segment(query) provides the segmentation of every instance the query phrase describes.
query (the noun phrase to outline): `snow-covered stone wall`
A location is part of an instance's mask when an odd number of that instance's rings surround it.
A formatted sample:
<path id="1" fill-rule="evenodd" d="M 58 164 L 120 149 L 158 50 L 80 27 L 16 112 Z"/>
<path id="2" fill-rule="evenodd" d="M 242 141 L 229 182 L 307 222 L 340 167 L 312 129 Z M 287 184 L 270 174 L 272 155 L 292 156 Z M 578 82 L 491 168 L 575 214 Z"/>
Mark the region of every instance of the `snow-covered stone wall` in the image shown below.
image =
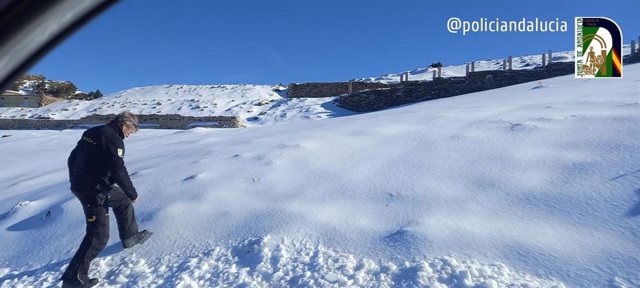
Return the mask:
<path id="1" fill-rule="evenodd" d="M 195 127 L 234 128 L 241 127 L 238 117 L 221 116 L 199 117 L 189 116 L 185 116 L 174 114 L 163 115 L 155 114 L 138 115 L 140 123 L 142 128 L 171 129 L 187 129 Z M 23 129 L 51 129 L 58 130 L 88 127 L 103 124 L 108 122 L 116 116 L 114 115 L 91 115 L 80 119 L 68 120 L 40 119 L 0 119 L 0 130 Z"/>

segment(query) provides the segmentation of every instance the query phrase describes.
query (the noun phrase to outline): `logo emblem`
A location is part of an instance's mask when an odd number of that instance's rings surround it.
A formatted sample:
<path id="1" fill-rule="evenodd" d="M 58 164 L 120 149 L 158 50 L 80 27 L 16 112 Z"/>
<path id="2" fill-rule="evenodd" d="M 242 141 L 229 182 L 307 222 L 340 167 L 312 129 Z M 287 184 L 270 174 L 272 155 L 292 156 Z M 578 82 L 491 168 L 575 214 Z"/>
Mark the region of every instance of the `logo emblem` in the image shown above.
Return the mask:
<path id="1" fill-rule="evenodd" d="M 124 156 L 124 150 L 119 148 L 118 147 L 117 152 L 119 157 L 123 158 Z"/>
<path id="2" fill-rule="evenodd" d="M 576 44 L 575 57 L 576 61 L 575 74 L 575 78 L 599 78 L 603 77 L 614 78 L 622 78 L 622 33 L 620 28 L 613 20 L 603 17 L 575 17 L 576 27 Z"/>

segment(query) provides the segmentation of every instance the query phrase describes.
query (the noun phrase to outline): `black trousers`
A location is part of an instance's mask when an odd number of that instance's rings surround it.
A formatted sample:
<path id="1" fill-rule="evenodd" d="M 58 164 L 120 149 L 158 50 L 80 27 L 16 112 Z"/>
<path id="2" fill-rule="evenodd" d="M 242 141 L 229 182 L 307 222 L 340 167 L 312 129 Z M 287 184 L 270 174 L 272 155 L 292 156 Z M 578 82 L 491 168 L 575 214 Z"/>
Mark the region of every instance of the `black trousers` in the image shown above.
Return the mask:
<path id="1" fill-rule="evenodd" d="M 78 278 L 84 281 L 88 280 L 88 273 L 90 264 L 106 246 L 109 238 L 109 207 L 111 207 L 115 215 L 118 227 L 120 240 L 124 240 L 134 236 L 138 233 L 138 227 L 132 202 L 120 187 L 115 186 L 109 194 L 109 196 L 103 205 L 98 205 L 96 196 L 98 191 L 85 191 L 87 192 L 72 191 L 75 196 L 79 199 L 84 211 L 86 222 L 86 233 L 79 248 L 73 257 L 66 271 L 63 276 L 63 279 L 73 279 Z"/>

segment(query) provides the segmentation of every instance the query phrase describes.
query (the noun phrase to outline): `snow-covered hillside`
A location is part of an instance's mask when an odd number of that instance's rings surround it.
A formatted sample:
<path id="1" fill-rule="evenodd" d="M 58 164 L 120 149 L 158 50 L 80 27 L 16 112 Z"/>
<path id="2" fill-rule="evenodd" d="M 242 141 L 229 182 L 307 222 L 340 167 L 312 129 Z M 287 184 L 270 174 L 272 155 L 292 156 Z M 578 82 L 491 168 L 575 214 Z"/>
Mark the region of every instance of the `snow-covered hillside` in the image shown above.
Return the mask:
<path id="1" fill-rule="evenodd" d="M 406 72 L 409 72 L 409 80 L 414 81 L 431 81 L 433 78 L 433 71 L 438 68 L 427 67 L 423 67 L 395 74 L 385 74 L 378 77 L 371 77 L 355 79 L 356 81 L 375 82 L 391 83 L 400 81 L 400 75 Z M 537 66 L 541 66 L 542 62 L 542 55 L 538 55 L 514 56 L 512 60 L 512 69 L 517 70 L 533 69 Z M 475 61 L 475 71 L 498 70 L 502 70 L 503 64 L 503 59 L 491 59 Z M 456 65 L 448 65 L 444 64 L 441 70 L 442 76 L 444 78 L 466 76 L 466 64 Z M 575 61 L 574 51 L 552 52 L 552 62 L 564 62 Z"/>
<path id="2" fill-rule="evenodd" d="M 31 118 L 76 119 L 93 114 L 116 114 L 124 110 L 142 114 L 178 114 L 190 116 L 238 116 L 244 126 L 258 126 L 277 123 L 286 123 L 294 121 L 323 119 L 349 115 L 354 113 L 336 106 L 334 101 L 337 97 L 295 99 L 286 97 L 285 87 L 264 85 L 158 85 L 160 86 L 139 87 L 126 90 L 91 101 L 69 100 L 38 108 L 0 108 L 0 118 Z M 530 69 L 540 65 L 542 60 L 540 55 L 514 57 L 514 69 Z M 431 68 L 417 68 L 410 72 L 410 80 L 432 80 Z M 502 61 L 498 60 L 476 61 L 476 71 L 501 69 Z M 443 77 L 463 76 L 465 72 L 465 65 L 443 66 Z M 399 82 L 399 74 L 388 74 L 380 77 L 373 77 L 357 79 L 361 81 Z M 573 51 L 554 52 L 553 61 L 573 61 Z M 625 56 L 630 51 L 627 46 Z"/>
<path id="3" fill-rule="evenodd" d="M 422 67 L 407 71 L 403 71 L 399 73 L 386 74 L 376 77 L 369 77 L 354 79 L 356 81 L 375 82 L 390 83 L 399 82 L 401 74 L 409 73 L 409 81 L 429 81 L 433 80 L 433 72 L 438 68 L 426 67 Z M 512 56 L 512 69 L 517 70 L 526 70 L 542 66 L 542 53 L 534 55 L 516 56 Z M 503 59 L 488 59 L 486 60 L 479 60 L 475 61 L 475 71 L 503 70 Z M 444 78 L 465 76 L 467 67 L 467 64 L 453 65 L 447 65 L 447 63 L 441 63 L 444 65 L 441 69 L 442 77 Z M 574 51 L 552 51 L 552 62 L 571 62 L 575 61 L 575 55 Z M 629 55 L 631 51 L 629 44 L 624 44 L 622 50 L 622 55 Z"/>
<path id="4" fill-rule="evenodd" d="M 140 226 L 156 232 L 145 246 L 121 252 L 114 220 L 109 245 L 93 266 L 92 276 L 102 279 L 101 287 L 261 287 L 265 286 L 376 287 L 417 286 L 454 287 L 640 287 L 640 171 L 640 65 L 626 65 L 624 79 L 575 79 L 572 75 L 513 86 L 360 115 L 242 129 L 143 130 L 127 140 L 127 165 L 141 198 L 136 207 Z M 77 130 L 59 131 L 2 131 L 7 137 L 0 138 L 2 171 L 0 178 L 0 286 L 4 287 L 43 287 L 54 285 L 85 232 L 81 206 L 68 190 L 66 158 L 83 131 Z"/>
<path id="5" fill-rule="evenodd" d="M 279 92 L 285 87 L 261 85 L 162 85 L 133 88 L 91 101 L 69 100 L 38 108 L 0 108 L 0 118 L 33 118 L 76 119 L 93 114 L 116 114 L 124 110 L 128 110 L 140 114 L 177 114 L 189 116 L 239 116 L 244 125 L 251 126 L 310 119 L 320 119 L 348 115 L 353 113 L 336 106 L 333 101 L 336 97 L 306 99 L 289 99 L 285 97 L 285 92 Z"/>

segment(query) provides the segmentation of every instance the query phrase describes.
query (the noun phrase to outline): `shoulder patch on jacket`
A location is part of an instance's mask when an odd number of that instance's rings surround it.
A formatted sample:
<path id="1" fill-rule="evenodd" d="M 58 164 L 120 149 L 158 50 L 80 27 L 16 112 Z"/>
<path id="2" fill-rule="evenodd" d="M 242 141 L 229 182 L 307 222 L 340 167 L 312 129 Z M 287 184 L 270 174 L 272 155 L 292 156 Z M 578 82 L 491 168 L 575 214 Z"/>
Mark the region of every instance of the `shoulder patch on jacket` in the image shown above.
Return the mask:
<path id="1" fill-rule="evenodd" d="M 119 157 L 123 158 L 124 156 L 124 149 L 122 149 L 118 148 L 117 151 Z"/>
<path id="2" fill-rule="evenodd" d="M 91 144 L 95 144 L 94 145 L 96 144 L 94 140 L 89 137 L 85 136 L 84 136 L 80 139 Z"/>

